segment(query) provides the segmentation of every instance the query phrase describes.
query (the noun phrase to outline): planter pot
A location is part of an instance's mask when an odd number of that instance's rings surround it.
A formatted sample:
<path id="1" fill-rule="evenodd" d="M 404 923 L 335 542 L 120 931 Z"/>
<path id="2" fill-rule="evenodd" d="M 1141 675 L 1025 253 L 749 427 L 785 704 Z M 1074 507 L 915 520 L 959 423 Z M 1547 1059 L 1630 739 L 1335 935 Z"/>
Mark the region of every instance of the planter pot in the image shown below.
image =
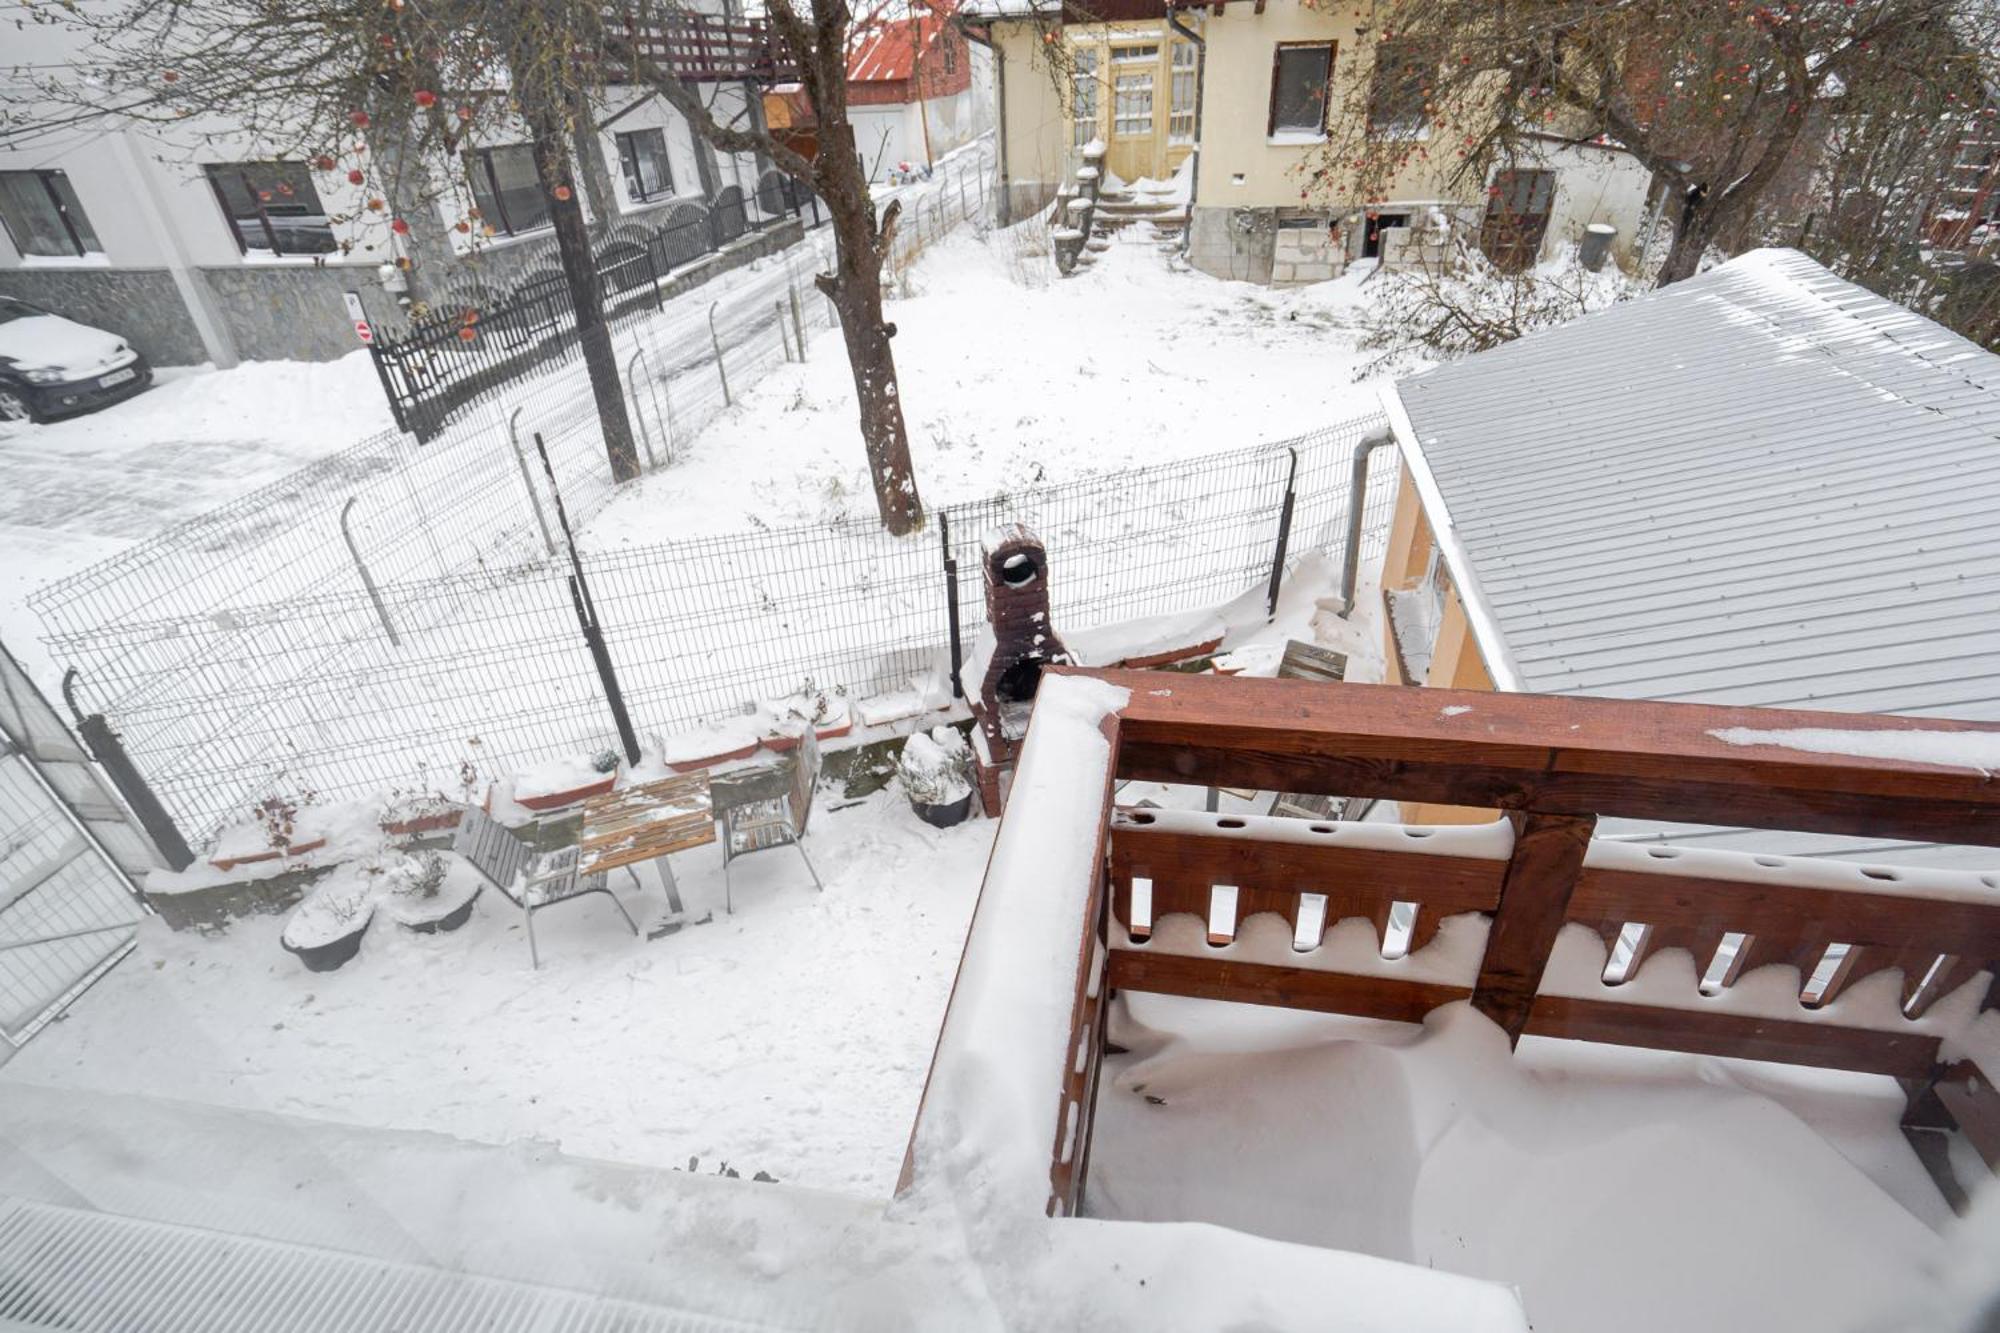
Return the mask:
<path id="1" fill-rule="evenodd" d="M 475 903 L 484 886 L 480 886 L 454 905 L 448 899 L 412 901 L 398 906 L 392 912 L 399 925 L 416 933 L 425 934 L 448 933 L 463 927 L 470 918 Z M 436 906 L 440 909 L 431 913 L 424 909 Z"/>
<path id="2" fill-rule="evenodd" d="M 938 828 L 948 828 L 963 822 L 969 815 L 974 792 L 968 789 L 964 795 L 956 800 L 943 803 L 929 803 L 912 800 L 910 805 L 918 817 L 926 823 Z"/>
<path id="3" fill-rule="evenodd" d="M 282 938 L 281 945 L 300 960 L 310 972 L 326 972 L 338 969 L 357 955 L 372 917 L 371 913 L 362 915 L 348 933 L 329 939 L 301 945 Z"/>

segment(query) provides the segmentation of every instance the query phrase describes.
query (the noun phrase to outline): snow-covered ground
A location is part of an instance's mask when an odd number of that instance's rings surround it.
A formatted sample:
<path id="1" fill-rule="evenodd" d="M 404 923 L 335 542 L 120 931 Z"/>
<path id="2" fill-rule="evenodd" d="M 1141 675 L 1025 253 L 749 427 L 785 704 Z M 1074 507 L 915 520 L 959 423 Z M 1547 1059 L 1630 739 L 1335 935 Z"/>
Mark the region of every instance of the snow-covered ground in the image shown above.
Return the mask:
<path id="1" fill-rule="evenodd" d="M 154 388 L 102 411 L 46 424 L 0 426 L 0 638 L 19 651 L 39 637 L 41 624 L 22 602 L 33 589 L 89 565 L 180 521 L 199 515 L 394 424 L 366 352 L 358 350 L 334 362 L 251 361 L 225 373 L 208 368 L 163 368 Z"/>
<path id="2" fill-rule="evenodd" d="M 964 229 L 929 251 L 914 272 L 909 295 L 887 303 L 915 473 L 929 504 L 981 498 L 1135 464 L 1195 456 L 1284 439 L 1371 410 L 1375 392 L 1354 380 L 1362 361 L 1349 330 L 1355 306 L 1367 297 L 1358 276 L 1289 292 L 1224 281 L 1170 266 L 1145 227 L 1127 231 L 1091 267 L 1054 281 L 1027 225 L 979 234 Z M 624 490 L 590 525 L 593 544 L 647 544 L 672 536 L 741 531 L 752 522 L 777 526 L 875 509 L 856 426 L 852 379 L 837 331 L 812 338 L 807 363 L 780 365 L 697 438 L 674 465 Z"/>
<path id="3" fill-rule="evenodd" d="M 378 915 L 358 958 L 335 973 L 311 974 L 278 945 L 283 916 L 242 918 L 219 936 L 172 932 L 154 918 L 136 951 L 0 1071 L 0 1083 L 137 1094 L 498 1143 L 533 1141 L 574 1154 L 643 1165 L 686 1168 L 690 1158 L 867 1198 L 886 1198 L 897 1174 L 994 825 L 978 819 L 945 831 L 923 825 L 893 788 L 847 808 L 824 792 L 807 841 L 826 889 L 816 894 L 798 856 L 781 849 L 737 862 L 734 915 L 724 914 L 720 856 L 713 845 L 674 858 L 689 913 L 715 919 L 654 941 L 632 936 L 609 903 L 592 896 L 536 914 L 542 968 L 532 971 L 519 913 L 489 890 L 457 933 L 417 936 Z M 642 927 L 665 910 L 660 890 L 619 874 L 612 884 Z"/>

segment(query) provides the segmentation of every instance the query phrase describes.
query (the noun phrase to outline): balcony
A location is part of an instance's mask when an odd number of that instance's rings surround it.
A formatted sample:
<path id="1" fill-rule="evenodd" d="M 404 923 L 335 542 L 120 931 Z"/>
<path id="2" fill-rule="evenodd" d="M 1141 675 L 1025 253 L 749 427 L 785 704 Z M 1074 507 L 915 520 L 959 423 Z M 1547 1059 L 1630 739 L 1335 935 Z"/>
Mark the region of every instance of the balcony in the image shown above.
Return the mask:
<path id="1" fill-rule="evenodd" d="M 1991 1088 L 2000 1027 L 1988 986 L 2000 949 L 2000 876 L 1640 845 L 1593 837 L 1600 816 L 2000 847 L 2000 787 L 1986 771 L 2000 752 L 2000 726 L 1964 722 L 1342 684 L 1062 669 L 1044 683 L 941 1034 L 904 1174 L 907 1190 L 940 1179 L 1061 1218 L 1084 1212 L 1102 1073 L 1119 1040 L 1109 1002 L 1118 994 L 1164 996 L 1410 1025 L 1465 1000 L 1515 1046 L 1525 1037 L 1695 1055 L 1850 1073 L 1906 1107 L 1901 1126 L 1947 1200 L 1958 1191 L 1943 1139 L 1953 1129 L 1992 1167 L 2000 1164 L 2000 1099 Z M 1113 793 L 1126 780 L 1495 808 L 1505 816 L 1487 825 L 1436 828 L 1118 807 Z M 1208 1165 L 1195 1153 L 1149 1155 L 1150 1174 L 1198 1173 Z M 1216 1032 L 1251 1011 L 1214 1009 Z M 1322 1143 L 1344 1133 L 1339 1121 L 1312 1127 Z M 1234 1151 L 1264 1151 L 1249 1129 Z"/>
<path id="2" fill-rule="evenodd" d="M 642 59 L 693 83 L 749 82 L 767 85 L 798 78 L 797 59 L 766 20 L 721 18 L 695 12 L 642 21 L 628 13 L 622 21 L 626 39 Z M 608 70 L 608 81 L 613 84 L 633 82 L 629 69 L 614 67 Z"/>

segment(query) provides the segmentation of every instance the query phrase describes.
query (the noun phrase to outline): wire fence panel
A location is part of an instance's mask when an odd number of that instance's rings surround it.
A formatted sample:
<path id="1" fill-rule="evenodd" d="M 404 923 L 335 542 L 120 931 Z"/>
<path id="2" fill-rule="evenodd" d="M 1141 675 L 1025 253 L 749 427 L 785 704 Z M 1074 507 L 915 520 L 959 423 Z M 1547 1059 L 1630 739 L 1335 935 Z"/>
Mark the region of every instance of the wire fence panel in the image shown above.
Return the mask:
<path id="1" fill-rule="evenodd" d="M 1059 630 L 1072 637 L 1175 613 L 1213 610 L 1267 585 L 1293 457 L 1298 458 L 1293 560 L 1345 528 L 1349 461 L 1372 417 L 1284 443 L 1113 474 L 934 511 L 929 531 L 898 540 L 865 519 L 680 541 L 586 556 L 583 565 L 628 707 L 650 750 L 672 736 L 794 706 L 810 709 L 909 691 L 936 696 L 948 653 L 945 565 L 938 524 L 949 522 L 966 649 L 984 624 L 979 548 L 983 533 L 1012 521 L 1031 525 L 1049 547 L 1051 604 Z M 142 681 L 106 709 L 163 801 L 196 837 L 239 819 L 265 795 L 314 800 L 401 794 L 475 795 L 491 777 L 549 761 L 585 759 L 617 747 L 602 687 L 580 633 L 567 561 L 539 552 L 516 561 L 378 585 L 374 595 L 348 590 L 154 624 L 203 668 Z M 1379 546 L 1393 503 L 1393 467 L 1378 461 L 1366 497 L 1363 528 Z M 1094 636 L 1114 656 L 1123 639 L 1116 630 Z"/>

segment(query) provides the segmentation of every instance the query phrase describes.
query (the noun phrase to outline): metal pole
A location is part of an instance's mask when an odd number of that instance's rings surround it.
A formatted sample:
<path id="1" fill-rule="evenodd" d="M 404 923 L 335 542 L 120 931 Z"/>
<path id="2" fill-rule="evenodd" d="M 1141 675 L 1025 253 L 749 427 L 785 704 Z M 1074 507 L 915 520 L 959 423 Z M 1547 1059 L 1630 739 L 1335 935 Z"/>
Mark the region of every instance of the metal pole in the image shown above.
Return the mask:
<path id="1" fill-rule="evenodd" d="M 633 355 L 628 361 L 626 369 L 626 387 L 632 406 L 632 416 L 637 420 L 640 430 L 641 441 L 645 450 L 648 467 L 656 470 L 659 464 L 654 453 L 650 430 L 640 409 L 640 399 L 637 393 L 634 369 L 644 354 L 643 348 L 635 348 Z"/>
<path id="2" fill-rule="evenodd" d="M 83 715 L 75 702 L 73 690 L 76 671 L 73 667 L 63 676 L 62 693 L 76 721 L 77 733 L 170 867 L 178 872 L 193 863 L 195 857 L 175 823 L 131 759 L 120 738 L 102 714 Z M 106 859 L 116 866 L 107 853 Z"/>
<path id="3" fill-rule="evenodd" d="M 715 312 L 720 301 L 712 303 L 708 311 L 708 321 L 711 332 L 711 340 L 714 351 L 716 367 L 721 384 L 725 407 L 732 405 L 731 395 L 724 365 L 722 349 L 715 323 Z"/>
<path id="4" fill-rule="evenodd" d="M 572 568 L 569 585 L 581 629 L 599 675 L 601 684 L 629 764 L 636 765 L 640 760 L 640 750 L 583 570 L 561 496 L 541 434 L 537 432 L 534 438 L 555 502 L 558 521 L 564 533 Z"/>
<path id="5" fill-rule="evenodd" d="M 951 665 L 950 676 L 953 698 L 964 698 L 961 674 L 963 661 L 957 565 L 950 540 L 948 512 L 938 510 L 945 576 Z"/>
<path id="6" fill-rule="evenodd" d="M 1385 429 L 1358 442 L 1350 466 L 1347 524 L 1341 576 L 1340 605 L 1335 614 L 1343 619 L 1351 612 L 1355 603 L 1360 548 L 1369 480 L 1370 457 L 1376 449 L 1394 443 L 1393 435 Z"/>
<path id="7" fill-rule="evenodd" d="M 788 294 L 794 330 L 795 339 L 798 349 L 798 359 L 802 364 L 806 359 L 806 342 L 802 322 L 801 310 L 796 285 L 792 284 L 788 286 Z"/>
<path id="8" fill-rule="evenodd" d="M 352 509 L 358 501 L 358 497 L 351 496 L 343 507 L 339 520 L 341 532 L 367 594 L 388 637 L 393 646 L 400 647 L 400 641 L 376 584 L 365 563 L 349 527 L 349 517 Z"/>
<path id="9" fill-rule="evenodd" d="M 1286 555 L 1295 504 L 1295 484 L 1298 458 L 1296 448 L 1288 448 L 1290 463 L 1286 490 L 1283 499 L 1275 553 L 1267 593 L 1267 622 L 1274 620 Z"/>
<path id="10" fill-rule="evenodd" d="M 546 554 L 553 556 L 556 548 L 527 464 L 518 441 L 517 426 L 518 418 L 523 408 L 517 405 L 509 416 L 507 429 L 510 444 L 530 506 L 543 539 Z"/>

